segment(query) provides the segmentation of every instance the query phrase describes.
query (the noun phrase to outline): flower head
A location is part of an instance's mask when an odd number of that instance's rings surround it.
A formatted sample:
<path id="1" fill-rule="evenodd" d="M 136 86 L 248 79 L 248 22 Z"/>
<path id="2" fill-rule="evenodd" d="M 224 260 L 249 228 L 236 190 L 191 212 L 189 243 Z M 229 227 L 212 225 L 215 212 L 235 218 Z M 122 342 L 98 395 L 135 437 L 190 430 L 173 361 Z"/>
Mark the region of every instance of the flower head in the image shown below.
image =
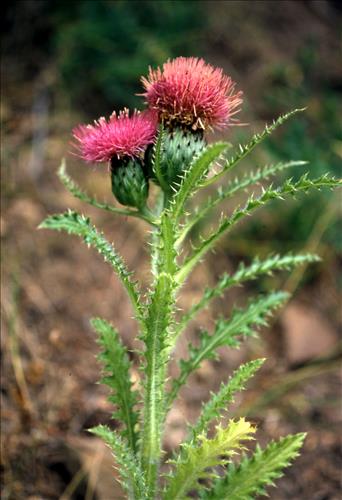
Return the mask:
<path id="1" fill-rule="evenodd" d="M 147 145 L 153 142 L 156 133 L 157 119 L 155 113 L 149 111 L 141 113 L 136 110 L 130 117 L 127 109 L 126 109 L 118 114 L 113 113 L 108 121 L 102 117 L 92 125 L 80 125 L 73 130 L 73 136 L 77 142 L 75 145 L 81 158 L 88 162 L 107 162 L 116 157 L 120 159 L 126 157 L 130 158 L 139 157 L 143 154 Z"/>
<path id="2" fill-rule="evenodd" d="M 223 128 L 232 122 L 232 118 L 239 110 L 239 106 L 242 101 L 242 91 L 234 93 L 235 83 L 227 76 L 223 74 L 223 70 L 209 65 L 203 59 L 179 57 L 171 61 L 167 61 L 161 69 L 154 70 L 150 68 L 148 78 L 142 78 L 145 91 L 144 95 L 150 108 L 157 111 L 160 119 L 168 126 L 181 125 L 194 130 L 212 128 Z"/>

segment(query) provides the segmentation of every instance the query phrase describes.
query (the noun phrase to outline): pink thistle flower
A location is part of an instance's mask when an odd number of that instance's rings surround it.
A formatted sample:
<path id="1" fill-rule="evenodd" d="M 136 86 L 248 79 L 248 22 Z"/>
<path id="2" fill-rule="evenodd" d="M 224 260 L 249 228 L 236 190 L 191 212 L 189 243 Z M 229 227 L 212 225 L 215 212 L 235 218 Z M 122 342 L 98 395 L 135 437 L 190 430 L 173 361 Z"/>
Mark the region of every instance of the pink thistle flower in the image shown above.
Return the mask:
<path id="1" fill-rule="evenodd" d="M 147 145 L 153 142 L 156 133 L 157 123 L 157 118 L 156 114 L 150 111 L 141 113 L 136 111 L 129 117 L 129 111 L 126 109 L 117 114 L 114 112 L 108 121 L 102 117 L 92 125 L 79 125 L 73 131 L 73 137 L 78 141 L 74 144 L 78 151 L 81 158 L 88 162 L 108 162 L 114 157 L 120 158 L 127 157 L 133 158 L 142 156 Z"/>
<path id="2" fill-rule="evenodd" d="M 142 82 L 146 91 L 144 95 L 150 108 L 157 111 L 160 119 L 168 126 L 178 125 L 187 127 L 193 130 L 212 128 L 222 129 L 234 121 L 233 116 L 239 111 L 239 107 L 242 102 L 242 91 L 234 93 L 235 84 L 230 77 L 223 74 L 223 70 L 205 63 L 204 59 L 179 57 L 171 61 L 167 61 L 161 69 L 154 70 L 150 68 L 148 78 L 143 77 Z"/>

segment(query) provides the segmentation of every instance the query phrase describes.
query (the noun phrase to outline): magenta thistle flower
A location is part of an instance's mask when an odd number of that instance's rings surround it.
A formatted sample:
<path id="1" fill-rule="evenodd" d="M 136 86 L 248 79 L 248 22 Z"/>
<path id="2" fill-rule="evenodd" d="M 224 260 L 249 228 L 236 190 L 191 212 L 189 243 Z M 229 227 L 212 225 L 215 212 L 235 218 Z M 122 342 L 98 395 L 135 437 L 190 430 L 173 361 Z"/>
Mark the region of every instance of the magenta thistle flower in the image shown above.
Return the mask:
<path id="1" fill-rule="evenodd" d="M 78 141 L 74 144 L 78 151 L 79 156 L 88 162 L 107 162 L 115 158 L 121 159 L 125 157 L 132 158 L 141 157 L 149 144 L 153 142 L 156 133 L 157 121 L 157 117 L 155 113 L 148 111 L 141 113 L 136 111 L 129 117 L 129 111 L 126 109 L 118 114 L 114 112 L 108 121 L 102 117 L 92 125 L 80 125 L 73 130 L 73 137 Z"/>
<path id="2" fill-rule="evenodd" d="M 161 69 L 154 70 L 150 68 L 148 78 L 142 78 L 142 82 L 146 91 L 144 95 L 150 108 L 157 111 L 160 119 L 169 126 L 177 125 L 184 126 L 193 130 L 212 128 L 222 129 L 234 121 L 233 116 L 239 111 L 239 107 L 242 102 L 242 91 L 234 93 L 235 85 L 231 78 L 223 74 L 223 70 L 209 65 L 203 59 L 179 57 L 171 61 L 166 62 Z"/>

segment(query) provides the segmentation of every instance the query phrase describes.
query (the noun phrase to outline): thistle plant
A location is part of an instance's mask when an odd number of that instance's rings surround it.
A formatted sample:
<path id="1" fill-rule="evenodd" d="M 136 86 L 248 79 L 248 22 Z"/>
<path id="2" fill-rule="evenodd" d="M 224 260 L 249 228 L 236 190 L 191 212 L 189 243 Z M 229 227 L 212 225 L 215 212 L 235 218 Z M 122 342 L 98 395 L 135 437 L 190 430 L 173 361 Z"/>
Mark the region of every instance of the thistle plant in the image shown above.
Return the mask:
<path id="1" fill-rule="evenodd" d="M 98 335 L 103 369 L 102 381 L 110 390 L 109 400 L 116 407 L 113 416 L 120 424 L 117 431 L 102 424 L 90 430 L 105 441 L 112 451 L 127 498 L 175 500 L 187 498 L 245 500 L 266 494 L 266 489 L 298 455 L 305 437 L 304 433 L 286 436 L 261 448 L 257 445 L 253 452 L 248 444 L 255 439 L 256 427 L 244 418 L 225 419 L 237 392 L 241 391 L 266 360 L 255 359 L 240 366 L 203 405 L 198 421 L 188 427 L 188 436 L 164 467 L 163 435 L 167 415 L 190 375 L 198 369 L 203 361 L 216 358 L 219 347 L 238 348 L 243 340 L 253 336 L 289 298 L 286 292 L 276 291 L 250 298 L 245 308 L 234 307 L 228 318 L 217 318 L 212 331 L 200 330 L 197 345 L 189 344 L 187 358 L 179 361 L 179 374 L 171 381 L 167 369 L 174 356 L 177 340 L 199 313 L 230 288 L 275 272 L 318 261 L 320 257 L 308 253 L 298 254 L 271 255 L 263 260 L 256 257 L 250 262 L 242 262 L 232 274 L 223 273 L 215 286 L 206 288 L 201 298 L 186 311 L 180 311 L 177 301 L 182 288 L 193 271 L 215 247 L 240 221 L 264 205 L 314 189 L 332 188 L 342 183 L 326 174 L 313 180 L 306 173 L 295 181 L 289 178 L 280 186 L 265 183 L 278 173 L 305 163 L 297 161 L 266 166 L 230 180 L 224 179 L 253 149 L 285 122 L 301 110 L 294 110 L 280 117 L 247 143 L 234 148 L 227 142 L 207 143 L 207 132 L 232 126 L 242 100 L 242 92 L 235 92 L 235 83 L 221 71 L 196 58 L 176 58 L 142 79 L 147 110 L 140 112 L 113 114 L 108 121 L 102 118 L 92 125 L 80 125 L 73 132 L 77 153 L 85 162 L 109 164 L 113 196 L 122 206 L 100 202 L 82 190 L 67 173 L 65 163 L 60 166 L 59 178 L 72 195 L 86 203 L 117 215 L 137 217 L 145 221 L 151 258 L 151 281 L 147 292 L 143 295 L 141 286 L 114 247 L 86 216 L 74 211 L 49 216 L 39 227 L 64 231 L 81 237 L 87 245 L 97 250 L 118 276 L 129 297 L 139 329 L 139 338 L 144 347 L 136 353 L 141 374 L 139 390 L 134 390 L 130 374 L 132 366 L 127 351 L 115 327 L 107 319 L 95 318 L 90 322 Z M 189 245 L 191 230 L 202 225 L 214 209 L 237 193 L 254 187 L 243 205 L 238 206 L 230 213 L 223 213 L 218 223 Z M 206 197 L 206 188 L 216 183 L 215 194 Z M 200 191 L 202 200 L 196 206 L 196 195 Z M 156 186 L 149 196 L 149 187 L 153 182 Z"/>

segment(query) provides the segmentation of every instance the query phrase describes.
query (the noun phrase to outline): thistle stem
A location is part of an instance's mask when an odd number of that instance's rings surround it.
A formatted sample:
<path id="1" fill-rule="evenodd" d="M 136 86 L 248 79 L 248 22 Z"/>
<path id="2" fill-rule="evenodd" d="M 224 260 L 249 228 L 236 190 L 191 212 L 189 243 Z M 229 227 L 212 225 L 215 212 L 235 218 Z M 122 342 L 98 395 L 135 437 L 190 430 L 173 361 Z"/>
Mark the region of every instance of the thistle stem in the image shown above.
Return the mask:
<path id="1" fill-rule="evenodd" d="M 157 227 L 158 225 L 157 221 L 155 220 L 155 216 L 153 212 L 146 206 L 137 211 L 129 214 L 139 218 L 140 218 L 151 225 Z"/>
<path id="2" fill-rule="evenodd" d="M 173 225 L 168 216 L 165 209 L 160 218 L 160 231 L 155 236 L 154 251 L 158 254 L 158 266 L 155 270 L 156 274 L 151 301 L 149 305 L 146 322 L 147 330 L 145 339 L 146 349 L 145 353 L 146 361 L 146 375 L 144 405 L 144 417 L 142 433 L 141 452 L 142 467 L 145 472 L 145 477 L 149 498 L 154 499 L 161 453 L 163 423 L 165 419 L 165 390 L 167 355 L 167 348 L 170 334 L 169 329 L 173 317 L 175 297 L 173 276 L 175 269 L 175 262 L 174 241 L 175 233 Z"/>

